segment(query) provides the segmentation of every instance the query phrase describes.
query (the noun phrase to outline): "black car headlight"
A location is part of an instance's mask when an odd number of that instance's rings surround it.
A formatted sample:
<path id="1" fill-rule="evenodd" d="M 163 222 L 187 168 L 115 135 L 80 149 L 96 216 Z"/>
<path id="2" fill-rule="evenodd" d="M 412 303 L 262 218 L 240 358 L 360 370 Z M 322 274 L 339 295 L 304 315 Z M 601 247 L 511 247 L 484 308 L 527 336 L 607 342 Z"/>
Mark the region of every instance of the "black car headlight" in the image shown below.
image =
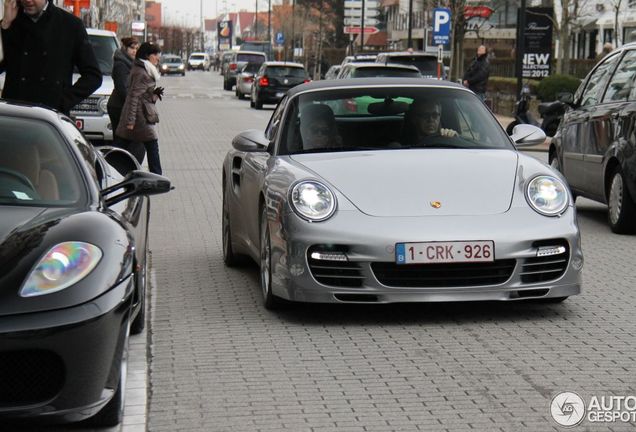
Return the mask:
<path id="1" fill-rule="evenodd" d="M 558 216 L 566 210 L 569 201 L 569 197 L 567 188 L 562 181 L 552 176 L 542 175 L 535 177 L 529 181 L 526 192 L 526 197 L 528 202 L 533 209 L 539 213 L 546 216 Z"/>
<path id="2" fill-rule="evenodd" d="M 323 221 L 329 218 L 334 214 L 336 207 L 336 198 L 329 188 L 317 181 L 310 181 L 297 182 L 291 189 L 290 196 L 290 200 L 292 207 L 298 215 L 307 220 L 314 222 Z"/>
<path id="3" fill-rule="evenodd" d="M 77 283 L 83 279 L 94 269 L 101 259 L 103 254 L 100 248 L 89 243 L 75 241 L 60 243 L 51 248 L 39 261 L 32 270 L 19 291 L 20 297 L 31 297 L 49 294 L 60 291 Z"/>

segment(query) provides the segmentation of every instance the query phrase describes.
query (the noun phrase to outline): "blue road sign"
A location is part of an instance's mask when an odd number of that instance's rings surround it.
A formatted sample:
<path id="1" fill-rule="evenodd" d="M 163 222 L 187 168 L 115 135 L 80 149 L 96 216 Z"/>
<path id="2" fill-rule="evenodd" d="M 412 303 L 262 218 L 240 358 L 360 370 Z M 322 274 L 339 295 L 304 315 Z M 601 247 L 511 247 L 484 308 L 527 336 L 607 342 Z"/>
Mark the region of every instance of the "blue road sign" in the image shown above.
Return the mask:
<path id="1" fill-rule="evenodd" d="M 285 41 L 284 34 L 281 32 L 277 32 L 275 38 L 275 42 L 280 45 L 282 45 Z"/>
<path id="2" fill-rule="evenodd" d="M 433 12 L 433 45 L 445 45 L 449 44 L 450 31 L 451 25 L 451 16 L 450 9 L 446 8 L 435 8 Z"/>

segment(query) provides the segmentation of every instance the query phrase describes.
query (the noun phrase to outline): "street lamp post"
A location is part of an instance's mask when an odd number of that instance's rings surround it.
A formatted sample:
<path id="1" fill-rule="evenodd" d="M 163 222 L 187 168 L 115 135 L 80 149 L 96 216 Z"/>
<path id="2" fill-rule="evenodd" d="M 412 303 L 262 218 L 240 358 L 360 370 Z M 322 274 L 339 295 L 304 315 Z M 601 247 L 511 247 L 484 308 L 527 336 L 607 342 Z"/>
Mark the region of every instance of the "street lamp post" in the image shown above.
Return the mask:
<path id="1" fill-rule="evenodd" d="M 291 49 L 291 61 L 295 60 L 294 59 L 295 49 L 295 5 L 296 1 L 292 0 L 292 28 Z"/>
<path id="2" fill-rule="evenodd" d="M 268 0 L 268 42 L 271 46 L 272 37 L 271 39 L 271 0 Z"/>
<path id="3" fill-rule="evenodd" d="M 412 48 L 412 18 L 413 0 L 409 0 L 408 9 L 408 22 L 407 43 L 407 48 Z"/>
<path id="4" fill-rule="evenodd" d="M 254 34 L 255 40 L 258 40 L 258 0 L 255 0 L 255 9 L 254 28 Z"/>
<path id="5" fill-rule="evenodd" d="M 521 98 L 523 71 L 523 64 L 522 62 L 524 54 L 525 44 L 526 11 L 526 0 L 521 0 L 519 12 L 518 23 L 516 57 L 517 90 L 517 94 L 519 98 Z"/>

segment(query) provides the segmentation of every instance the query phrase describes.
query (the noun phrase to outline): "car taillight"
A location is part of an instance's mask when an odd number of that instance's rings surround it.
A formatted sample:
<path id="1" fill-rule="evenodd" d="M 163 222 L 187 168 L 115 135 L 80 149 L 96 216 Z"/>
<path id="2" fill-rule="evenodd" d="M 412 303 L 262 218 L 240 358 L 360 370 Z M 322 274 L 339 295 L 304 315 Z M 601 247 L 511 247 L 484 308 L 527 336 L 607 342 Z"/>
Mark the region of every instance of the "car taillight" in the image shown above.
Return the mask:
<path id="1" fill-rule="evenodd" d="M 259 86 L 264 87 L 270 86 L 269 85 L 269 80 L 267 76 L 264 76 L 259 79 Z"/>
<path id="2" fill-rule="evenodd" d="M 245 77 L 244 76 L 243 81 L 248 83 L 253 82 L 253 77 Z"/>
<path id="3" fill-rule="evenodd" d="M 237 69 L 237 64 L 235 63 L 231 63 L 230 62 L 229 69 L 233 71 Z"/>
<path id="4" fill-rule="evenodd" d="M 345 101 L 345 109 L 348 111 L 353 112 L 357 112 L 357 104 L 355 100 L 353 99 L 348 99 L 346 100 Z"/>
<path id="5" fill-rule="evenodd" d="M 304 83 L 308 83 L 312 81 L 310 79 L 306 79 L 305 78 Z"/>

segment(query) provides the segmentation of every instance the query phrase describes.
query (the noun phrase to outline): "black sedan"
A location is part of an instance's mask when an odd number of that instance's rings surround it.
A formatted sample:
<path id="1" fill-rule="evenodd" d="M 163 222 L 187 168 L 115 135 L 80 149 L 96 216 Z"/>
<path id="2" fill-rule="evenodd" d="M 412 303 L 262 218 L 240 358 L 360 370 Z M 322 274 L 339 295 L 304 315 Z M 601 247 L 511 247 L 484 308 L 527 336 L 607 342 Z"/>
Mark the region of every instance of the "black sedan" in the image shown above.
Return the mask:
<path id="1" fill-rule="evenodd" d="M 296 86 L 310 81 L 303 64 L 298 63 L 269 61 L 263 63 L 255 76 L 250 97 L 250 105 L 252 108 L 261 109 L 264 104 L 276 104 L 281 100 L 288 90 Z"/>
<path id="2" fill-rule="evenodd" d="M 146 287 L 149 204 L 148 195 L 166 192 L 172 187 L 165 177 L 141 171 L 134 158 L 126 151 L 106 147 L 98 151 L 88 143 L 69 118 L 47 109 L 0 102 L 0 423 L 16 421 L 71 422 L 89 419 L 94 425 L 105 426 L 118 424 L 122 418 L 128 335 L 141 332 L 145 324 L 144 310 Z"/>

